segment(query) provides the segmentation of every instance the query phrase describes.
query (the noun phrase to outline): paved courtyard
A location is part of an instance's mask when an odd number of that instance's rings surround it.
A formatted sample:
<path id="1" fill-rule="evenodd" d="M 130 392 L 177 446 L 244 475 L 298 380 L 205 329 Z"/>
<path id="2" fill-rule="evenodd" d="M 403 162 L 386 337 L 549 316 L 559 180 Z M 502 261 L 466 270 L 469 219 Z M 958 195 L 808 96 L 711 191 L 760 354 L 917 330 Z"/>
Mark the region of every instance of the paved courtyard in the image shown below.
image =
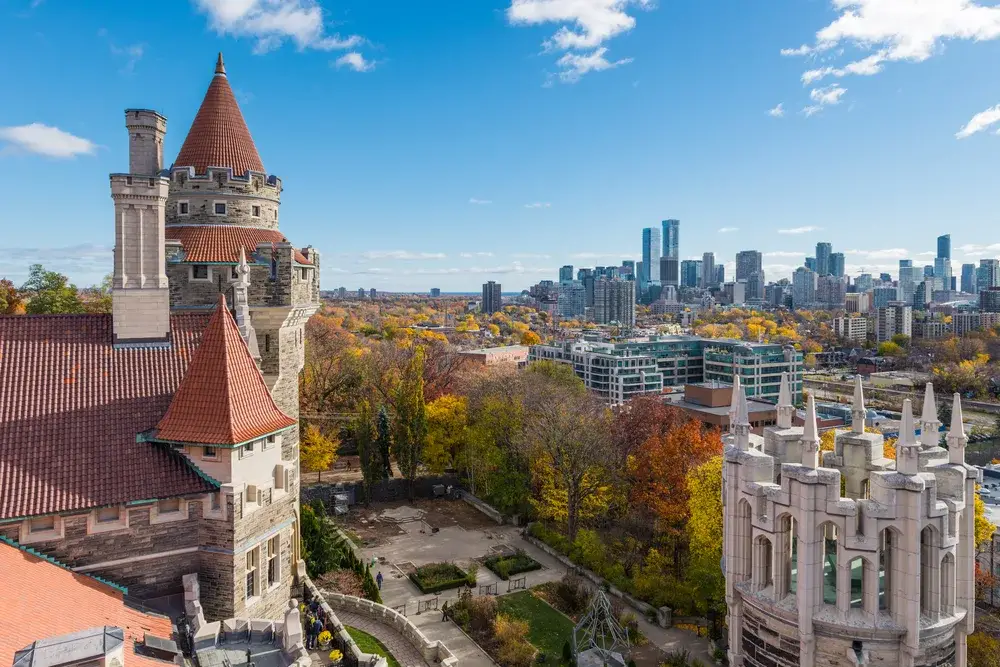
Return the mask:
<path id="1" fill-rule="evenodd" d="M 439 500 L 435 501 L 419 501 L 413 505 L 397 505 L 363 512 L 363 526 L 351 524 L 367 537 L 362 552 L 369 561 L 376 560 L 372 574 L 383 573 L 383 582 L 381 594 L 385 605 L 403 612 L 429 639 L 442 641 L 463 664 L 472 667 L 494 667 L 495 663 L 452 622 L 443 620 L 440 610 L 419 611 L 419 603 L 437 599 L 438 607 L 458 597 L 459 588 L 425 596 L 407 577 L 409 568 L 437 562 L 452 562 L 467 571 L 474 560 L 492 555 L 502 549 L 521 549 L 542 565 L 543 569 L 523 574 L 527 588 L 563 578 L 567 569 L 562 563 L 523 539 L 518 527 L 497 525 L 470 506 L 460 501 Z M 639 618 L 640 630 L 654 644 L 666 652 L 687 648 L 695 658 L 711 663 L 707 640 L 682 630 L 661 628 Z M 477 586 L 495 584 L 498 595 L 508 594 L 508 584 L 480 564 L 477 574 Z"/>

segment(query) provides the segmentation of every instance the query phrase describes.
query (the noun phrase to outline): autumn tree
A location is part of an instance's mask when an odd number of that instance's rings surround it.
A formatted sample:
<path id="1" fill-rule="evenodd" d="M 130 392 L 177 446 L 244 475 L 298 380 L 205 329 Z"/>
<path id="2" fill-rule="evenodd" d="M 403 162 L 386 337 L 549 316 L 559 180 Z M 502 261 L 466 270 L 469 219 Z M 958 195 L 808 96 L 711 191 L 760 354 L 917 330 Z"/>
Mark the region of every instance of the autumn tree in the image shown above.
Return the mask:
<path id="1" fill-rule="evenodd" d="M 529 458 L 552 471 L 554 489 L 565 495 L 567 536 L 571 542 L 576 538 L 582 506 L 586 499 L 601 492 L 615 476 L 613 447 L 610 442 L 610 421 L 608 412 L 596 398 L 582 389 L 582 383 L 569 368 L 559 364 L 534 364 L 529 370 L 526 386 L 525 441 Z M 569 375 L 561 369 L 568 369 Z"/>
<path id="2" fill-rule="evenodd" d="M 467 401 L 464 397 L 451 394 L 445 394 L 427 404 L 427 441 L 424 454 L 424 461 L 430 471 L 435 474 L 441 474 L 447 469 L 454 466 L 459 459 L 467 437 Z"/>
<path id="3" fill-rule="evenodd" d="M 323 435 L 319 428 L 313 425 L 308 425 L 301 440 L 300 453 L 300 465 L 304 472 L 318 472 L 320 482 L 322 471 L 328 470 L 335 460 L 338 442 Z"/>
<path id="4" fill-rule="evenodd" d="M 359 407 L 358 413 L 354 419 L 352 425 L 353 438 L 358 452 L 360 469 L 362 473 L 366 505 L 370 505 L 373 486 L 383 477 L 383 462 L 370 404 L 364 400 Z"/>
<path id="5" fill-rule="evenodd" d="M 0 279 L 0 315 L 10 315 L 23 314 L 25 310 L 23 297 L 20 291 L 13 282 L 7 279 Z"/>
<path id="6" fill-rule="evenodd" d="M 706 613 L 709 607 L 724 602 L 725 583 L 720 564 L 722 556 L 723 532 L 723 512 L 720 480 L 722 476 L 722 455 L 717 455 L 689 471 L 686 482 L 688 497 L 688 514 L 687 531 L 689 536 L 690 560 L 685 578 L 698 592 L 694 599 L 704 602 L 706 608 L 698 610 Z"/>
<path id="7" fill-rule="evenodd" d="M 379 459 L 382 465 L 381 474 L 381 479 L 388 479 L 392 477 L 391 461 L 390 456 L 392 449 L 392 440 L 391 421 L 388 409 L 385 405 L 381 405 L 378 412 L 376 424 L 376 439 L 375 444 L 379 455 Z"/>
<path id="8" fill-rule="evenodd" d="M 81 301 L 85 312 L 89 313 L 104 314 L 110 314 L 112 311 L 112 292 L 113 274 L 107 274 L 99 285 L 95 285 L 91 287 L 85 288 L 80 292 Z"/>
<path id="9" fill-rule="evenodd" d="M 392 432 L 395 458 L 402 475 L 408 481 L 408 495 L 412 498 L 414 481 L 422 458 L 427 436 L 427 418 L 424 397 L 423 365 L 424 359 L 422 347 L 418 346 L 407 367 L 397 389 L 395 404 L 395 415 Z"/>
<path id="10" fill-rule="evenodd" d="M 541 338 L 535 331 L 527 330 L 521 333 L 520 344 L 526 346 L 531 346 L 541 344 Z"/>
<path id="11" fill-rule="evenodd" d="M 28 280 L 22 286 L 21 291 L 27 298 L 26 313 L 31 314 L 76 314 L 84 312 L 84 307 L 75 285 L 71 284 L 66 276 L 53 271 L 48 271 L 40 264 L 35 264 L 30 267 Z"/>
<path id="12" fill-rule="evenodd" d="M 985 503 L 978 492 L 978 484 L 977 486 L 974 501 L 974 505 L 975 525 L 974 530 L 975 546 L 978 548 L 990 541 L 997 527 L 986 517 L 986 510 Z"/>

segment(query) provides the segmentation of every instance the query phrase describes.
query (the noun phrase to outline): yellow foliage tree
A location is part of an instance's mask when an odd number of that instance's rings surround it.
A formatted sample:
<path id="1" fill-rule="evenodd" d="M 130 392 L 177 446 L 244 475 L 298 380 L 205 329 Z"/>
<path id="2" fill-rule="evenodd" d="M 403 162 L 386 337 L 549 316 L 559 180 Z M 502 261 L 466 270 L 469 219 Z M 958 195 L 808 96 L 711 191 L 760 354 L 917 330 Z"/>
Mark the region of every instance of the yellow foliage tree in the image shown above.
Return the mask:
<path id="1" fill-rule="evenodd" d="M 467 402 L 465 397 L 445 394 L 427 404 L 426 411 L 428 432 L 423 456 L 425 464 L 432 473 L 441 474 L 459 460 L 466 442 L 467 430 Z"/>
<path id="2" fill-rule="evenodd" d="M 541 343 L 541 338 L 536 332 L 529 330 L 525 330 L 521 335 L 520 341 L 522 345 L 528 346 L 537 345 Z"/>
<path id="3" fill-rule="evenodd" d="M 687 525 L 690 540 L 691 562 L 685 577 L 698 590 L 697 600 L 705 602 L 706 607 L 699 611 L 706 612 L 709 605 L 722 603 L 725 593 L 725 582 L 718 565 L 722 556 L 723 528 L 723 511 L 720 480 L 722 475 L 722 456 L 715 456 L 689 472 L 687 478 L 689 519 Z"/>
<path id="4" fill-rule="evenodd" d="M 321 477 L 322 472 L 329 469 L 336 459 L 336 451 L 339 444 L 337 440 L 328 438 L 322 434 L 316 426 L 311 425 L 307 427 L 300 446 L 300 464 L 303 472 L 319 472 Z"/>
<path id="5" fill-rule="evenodd" d="M 540 518 L 554 521 L 563 524 L 568 523 L 568 494 L 566 488 L 560 484 L 552 466 L 547 464 L 543 457 L 537 457 L 532 464 L 532 480 L 535 491 L 530 499 Z M 577 519 L 583 521 L 605 514 L 616 497 L 616 490 L 611 484 L 600 485 L 591 477 L 592 473 L 586 473 L 583 486 L 595 489 L 592 493 L 588 493 L 581 498 Z"/>
<path id="6" fill-rule="evenodd" d="M 985 504 L 978 492 L 978 484 L 974 502 L 975 526 L 974 530 L 975 538 L 975 543 L 977 548 L 990 540 L 997 527 L 989 521 L 985 514 Z"/>

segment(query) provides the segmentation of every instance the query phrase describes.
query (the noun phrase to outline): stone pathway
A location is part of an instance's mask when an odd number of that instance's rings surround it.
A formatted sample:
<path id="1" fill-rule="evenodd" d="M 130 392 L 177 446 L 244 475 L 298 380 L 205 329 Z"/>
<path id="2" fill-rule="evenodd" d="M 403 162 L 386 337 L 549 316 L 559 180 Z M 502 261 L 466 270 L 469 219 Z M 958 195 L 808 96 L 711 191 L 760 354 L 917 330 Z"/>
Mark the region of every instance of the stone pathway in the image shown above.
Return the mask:
<path id="1" fill-rule="evenodd" d="M 382 642 L 402 667 L 430 667 L 417 650 L 405 637 L 392 628 L 367 617 L 346 611 L 333 610 L 342 624 L 366 632 Z"/>

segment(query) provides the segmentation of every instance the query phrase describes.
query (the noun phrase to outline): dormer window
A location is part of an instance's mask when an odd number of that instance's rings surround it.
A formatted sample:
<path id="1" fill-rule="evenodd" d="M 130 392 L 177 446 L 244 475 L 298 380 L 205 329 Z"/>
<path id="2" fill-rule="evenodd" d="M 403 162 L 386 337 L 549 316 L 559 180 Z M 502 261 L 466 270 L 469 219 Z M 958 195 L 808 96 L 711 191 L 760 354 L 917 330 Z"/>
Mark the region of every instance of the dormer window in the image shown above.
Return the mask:
<path id="1" fill-rule="evenodd" d="M 182 201 L 177 203 L 177 211 L 178 215 L 184 216 L 189 215 L 189 207 L 190 205 L 188 201 Z"/>
<path id="2" fill-rule="evenodd" d="M 213 211 L 215 215 L 221 215 L 223 216 L 227 214 L 227 206 L 226 202 L 220 202 L 218 201 L 213 203 Z"/>

